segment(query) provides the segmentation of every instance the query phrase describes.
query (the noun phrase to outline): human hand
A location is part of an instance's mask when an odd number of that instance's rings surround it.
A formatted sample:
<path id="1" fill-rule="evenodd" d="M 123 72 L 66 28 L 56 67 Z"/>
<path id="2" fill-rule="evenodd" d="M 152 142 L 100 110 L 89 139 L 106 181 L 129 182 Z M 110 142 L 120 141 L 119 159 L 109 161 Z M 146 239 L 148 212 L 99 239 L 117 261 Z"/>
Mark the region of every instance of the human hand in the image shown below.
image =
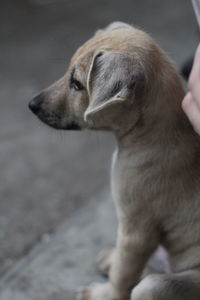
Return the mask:
<path id="1" fill-rule="evenodd" d="M 196 51 L 193 65 L 189 80 L 188 86 L 189 90 L 182 102 L 182 107 L 188 118 L 193 126 L 194 130 L 200 135 L 200 43 Z"/>

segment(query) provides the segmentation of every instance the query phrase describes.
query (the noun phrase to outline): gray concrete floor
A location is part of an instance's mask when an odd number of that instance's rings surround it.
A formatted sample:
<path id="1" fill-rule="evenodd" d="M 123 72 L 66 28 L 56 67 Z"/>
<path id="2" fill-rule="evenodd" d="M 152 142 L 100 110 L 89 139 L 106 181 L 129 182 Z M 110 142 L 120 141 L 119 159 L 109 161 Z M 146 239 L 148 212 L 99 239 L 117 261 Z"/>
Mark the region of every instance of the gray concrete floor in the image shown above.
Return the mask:
<path id="1" fill-rule="evenodd" d="M 91 280 L 101 281 L 105 280 L 98 273 L 95 267 L 95 260 L 99 250 L 113 244 L 116 230 L 116 218 L 114 213 L 113 204 L 108 200 L 109 194 L 107 189 L 94 197 L 92 202 L 85 204 L 85 209 L 80 211 L 80 213 L 73 216 L 56 229 L 55 233 L 35 247 L 33 251 L 18 263 L 15 266 L 7 275 L 0 280 L 0 299 L 3 300 L 23 300 L 27 299 L 32 300 L 54 299 L 59 300 L 65 295 L 65 299 L 73 300 L 74 291 L 79 287 L 89 284 Z"/>
<path id="2" fill-rule="evenodd" d="M 100 250 L 113 246 L 116 236 L 117 222 L 113 203 L 109 201 L 110 195 L 107 188 L 98 194 L 88 203 L 84 207 L 80 212 L 71 217 L 57 228 L 53 234 L 47 237 L 40 243 L 32 249 L 29 254 L 20 260 L 0 281 L 0 299 L 3 300 L 60 300 L 74 300 L 76 291 L 81 287 L 85 286 L 93 282 L 103 282 L 107 280 L 98 273 L 95 262 Z M 158 257 L 153 256 L 149 262 L 149 267 L 152 267 L 156 273 L 163 272 L 163 265 Z"/>
<path id="3" fill-rule="evenodd" d="M 0 170 L 1 174 L 0 187 L 0 274 L 3 278 L 13 269 L 17 262 L 26 256 L 48 234 L 53 234 L 57 227 L 71 216 L 83 211 L 88 201 L 93 201 L 93 197 L 108 183 L 110 159 L 114 144 L 113 135 L 87 132 L 58 132 L 48 128 L 37 120 L 27 109 L 27 102 L 40 90 L 55 80 L 64 73 L 71 56 L 78 46 L 89 37 L 97 28 L 106 26 L 110 21 L 119 20 L 131 23 L 149 32 L 159 43 L 176 63 L 178 68 L 186 58 L 192 54 L 198 42 L 198 37 L 196 23 L 190 2 L 186 0 L 170 0 L 166 1 L 154 0 L 115 1 L 89 0 L 71 1 L 60 0 L 54 1 L 50 0 L 14 1 L 0 1 L 0 106 Z"/>

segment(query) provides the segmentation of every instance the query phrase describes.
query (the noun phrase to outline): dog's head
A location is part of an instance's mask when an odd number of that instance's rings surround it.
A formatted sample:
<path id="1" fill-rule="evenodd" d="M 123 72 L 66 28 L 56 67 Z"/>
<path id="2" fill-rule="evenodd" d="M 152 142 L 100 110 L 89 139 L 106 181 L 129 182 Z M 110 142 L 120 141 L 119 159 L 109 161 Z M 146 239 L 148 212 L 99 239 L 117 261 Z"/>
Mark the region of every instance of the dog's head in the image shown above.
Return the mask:
<path id="1" fill-rule="evenodd" d="M 159 94 L 159 85 L 162 77 L 163 87 L 168 85 L 164 82 L 163 69 L 167 65 L 166 71 L 171 74 L 175 74 L 165 56 L 149 36 L 143 32 L 123 23 L 115 22 L 110 25 L 105 29 L 97 32 L 94 37 L 84 44 L 75 54 L 72 58 L 68 71 L 63 77 L 51 86 L 43 91 L 28 104 L 30 108 L 42 121 L 51 126 L 58 129 L 78 129 L 83 128 L 121 130 L 128 130 L 136 124 L 141 117 L 142 108 L 148 107 L 148 103 L 147 98 L 153 97 L 156 88 Z M 172 79 L 169 75 L 168 82 Z"/>

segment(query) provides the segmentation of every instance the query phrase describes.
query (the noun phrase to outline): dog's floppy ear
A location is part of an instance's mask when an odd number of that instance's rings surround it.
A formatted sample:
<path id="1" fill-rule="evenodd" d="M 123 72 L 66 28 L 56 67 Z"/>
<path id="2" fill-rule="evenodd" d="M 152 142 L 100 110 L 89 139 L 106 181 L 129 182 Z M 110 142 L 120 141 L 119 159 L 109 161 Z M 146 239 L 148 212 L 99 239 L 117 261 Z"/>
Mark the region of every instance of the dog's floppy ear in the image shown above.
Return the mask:
<path id="1" fill-rule="evenodd" d="M 138 92 L 143 84 L 144 80 L 144 76 L 143 69 L 139 62 L 132 56 L 128 54 L 122 53 L 118 53 L 101 51 L 97 51 L 94 55 L 88 74 L 87 83 L 87 88 L 90 100 L 89 105 L 85 113 L 84 117 L 86 121 L 93 119 L 98 113 L 104 110 L 117 105 L 120 103 L 124 103 L 127 101 L 131 102 L 134 98 L 138 96 Z"/>

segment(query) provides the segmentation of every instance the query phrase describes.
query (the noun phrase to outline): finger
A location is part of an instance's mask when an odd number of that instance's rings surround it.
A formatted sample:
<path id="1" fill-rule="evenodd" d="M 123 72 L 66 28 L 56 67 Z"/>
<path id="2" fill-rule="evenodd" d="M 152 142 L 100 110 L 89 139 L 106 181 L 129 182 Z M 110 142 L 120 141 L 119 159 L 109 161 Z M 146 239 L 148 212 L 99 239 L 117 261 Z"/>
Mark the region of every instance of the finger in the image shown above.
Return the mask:
<path id="1" fill-rule="evenodd" d="M 193 99 L 196 103 L 200 111 L 200 108 L 200 73 L 200 43 L 196 51 L 194 61 L 192 70 L 191 74 L 189 78 L 189 81 L 188 86 L 190 91 L 191 91 Z"/>
<path id="2" fill-rule="evenodd" d="M 200 75 L 200 43 L 196 51 L 194 59 L 191 73 L 189 77 L 189 88 L 192 88 L 193 84 Z"/>
<path id="3" fill-rule="evenodd" d="M 193 126 L 194 130 L 200 135 L 200 111 L 193 98 L 191 93 L 189 91 L 183 100 L 182 105 L 182 107 L 188 118 Z"/>

